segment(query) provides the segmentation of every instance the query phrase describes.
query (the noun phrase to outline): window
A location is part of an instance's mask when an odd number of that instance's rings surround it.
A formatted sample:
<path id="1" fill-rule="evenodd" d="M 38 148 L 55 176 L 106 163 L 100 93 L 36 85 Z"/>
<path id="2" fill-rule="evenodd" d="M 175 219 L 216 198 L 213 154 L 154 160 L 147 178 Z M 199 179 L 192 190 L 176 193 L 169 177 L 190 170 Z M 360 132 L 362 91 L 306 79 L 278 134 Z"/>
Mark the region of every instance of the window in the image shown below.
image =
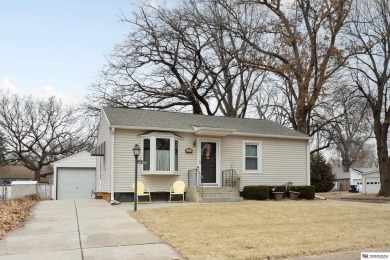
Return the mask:
<path id="1" fill-rule="evenodd" d="M 156 141 L 156 171 L 170 171 L 170 139 L 164 138 L 157 138 Z"/>
<path id="2" fill-rule="evenodd" d="M 150 139 L 144 139 L 143 142 L 143 159 L 145 162 L 143 166 L 143 170 L 145 171 L 149 171 L 150 169 Z"/>
<path id="3" fill-rule="evenodd" d="M 178 140 L 175 140 L 175 171 L 178 171 L 178 158 L 179 160 L 178 155 Z"/>
<path id="4" fill-rule="evenodd" d="M 254 142 L 244 141 L 243 146 L 243 171 L 246 172 L 257 172 L 257 173 L 261 172 L 261 142 Z"/>
<path id="5" fill-rule="evenodd" d="M 142 151 L 144 163 L 143 166 L 143 172 L 147 173 L 148 172 L 153 174 L 156 173 L 173 173 L 173 171 L 178 171 L 179 165 L 179 154 L 178 156 L 179 150 L 178 146 L 179 144 L 177 138 L 170 134 L 166 134 L 156 133 L 155 135 L 151 134 L 145 135 L 143 136 L 142 145 L 143 143 Z"/>

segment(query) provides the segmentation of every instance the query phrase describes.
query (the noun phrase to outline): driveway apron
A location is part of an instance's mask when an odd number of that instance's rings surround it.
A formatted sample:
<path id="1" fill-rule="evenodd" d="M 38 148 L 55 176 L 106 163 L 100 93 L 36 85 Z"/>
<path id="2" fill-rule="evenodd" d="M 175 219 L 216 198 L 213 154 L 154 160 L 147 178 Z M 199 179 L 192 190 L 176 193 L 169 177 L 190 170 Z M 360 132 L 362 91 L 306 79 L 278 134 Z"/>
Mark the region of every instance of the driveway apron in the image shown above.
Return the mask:
<path id="1" fill-rule="evenodd" d="M 103 200 L 84 199 L 86 200 L 72 200 L 44 201 L 40 202 L 32 209 L 30 219 L 21 227 L 9 233 L 0 243 L 0 260 L 7 259 L 27 259 L 31 260 L 40 259 L 145 259 L 185 259 L 169 245 L 162 242 L 159 237 L 154 234 L 123 210 L 118 207 L 112 206 Z"/>

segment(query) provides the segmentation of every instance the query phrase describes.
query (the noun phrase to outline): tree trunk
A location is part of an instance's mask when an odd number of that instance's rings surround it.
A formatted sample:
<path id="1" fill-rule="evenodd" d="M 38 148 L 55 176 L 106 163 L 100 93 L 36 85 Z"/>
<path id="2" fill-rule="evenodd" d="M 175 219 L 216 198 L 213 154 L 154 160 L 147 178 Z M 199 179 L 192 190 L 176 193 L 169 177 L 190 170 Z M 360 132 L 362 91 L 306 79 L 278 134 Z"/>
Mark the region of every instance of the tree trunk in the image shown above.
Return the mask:
<path id="1" fill-rule="evenodd" d="M 386 124 L 376 123 L 374 125 L 377 144 L 377 150 L 379 169 L 381 186 L 379 191 L 378 196 L 383 196 L 387 197 L 390 196 L 390 174 L 389 170 L 390 162 L 388 154 L 387 135 L 388 137 L 388 127 Z"/>
<path id="2" fill-rule="evenodd" d="M 40 175 L 41 169 L 38 169 L 34 171 L 34 180 L 38 182 L 40 182 L 41 174 Z"/>
<path id="3" fill-rule="evenodd" d="M 349 172 L 349 170 L 352 164 L 349 158 L 342 158 L 342 164 L 343 172 Z"/>

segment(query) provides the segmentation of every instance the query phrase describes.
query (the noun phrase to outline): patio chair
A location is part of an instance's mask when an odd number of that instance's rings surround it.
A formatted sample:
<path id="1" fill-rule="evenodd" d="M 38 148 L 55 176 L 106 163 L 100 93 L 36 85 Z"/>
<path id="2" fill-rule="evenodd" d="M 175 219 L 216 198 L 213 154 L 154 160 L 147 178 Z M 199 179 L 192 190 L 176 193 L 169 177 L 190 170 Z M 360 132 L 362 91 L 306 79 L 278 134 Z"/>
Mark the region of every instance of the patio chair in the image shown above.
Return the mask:
<path id="1" fill-rule="evenodd" d="M 170 189 L 170 195 L 169 202 L 175 202 L 177 201 L 172 201 L 172 197 L 178 195 L 182 197 L 182 200 L 179 201 L 184 202 L 185 202 L 185 193 L 184 195 L 185 187 L 185 183 L 182 181 L 175 181 L 171 188 Z"/>
<path id="2" fill-rule="evenodd" d="M 151 198 L 150 190 L 144 186 L 143 182 L 139 181 L 137 181 L 137 204 L 138 202 L 138 198 L 141 197 L 149 197 L 149 201 L 143 202 L 144 203 L 152 203 Z M 135 187 L 134 182 L 132 186 L 133 190 L 134 190 Z M 145 190 L 146 188 L 147 192 Z"/>

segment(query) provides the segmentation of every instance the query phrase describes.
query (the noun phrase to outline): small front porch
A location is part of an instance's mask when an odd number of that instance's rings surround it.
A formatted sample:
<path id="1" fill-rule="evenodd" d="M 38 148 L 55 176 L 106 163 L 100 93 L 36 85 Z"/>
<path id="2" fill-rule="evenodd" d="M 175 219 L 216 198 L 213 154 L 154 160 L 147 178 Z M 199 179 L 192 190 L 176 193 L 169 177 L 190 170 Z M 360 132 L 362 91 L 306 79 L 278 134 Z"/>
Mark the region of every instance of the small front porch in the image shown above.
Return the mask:
<path id="1" fill-rule="evenodd" d="M 210 203 L 221 202 L 239 202 L 244 200 L 240 195 L 240 177 L 234 169 L 222 171 L 220 176 L 220 180 L 217 180 L 213 183 L 209 183 L 204 181 L 205 179 L 198 167 L 197 169 L 188 170 L 188 180 L 186 194 L 186 200 L 190 202 Z"/>

